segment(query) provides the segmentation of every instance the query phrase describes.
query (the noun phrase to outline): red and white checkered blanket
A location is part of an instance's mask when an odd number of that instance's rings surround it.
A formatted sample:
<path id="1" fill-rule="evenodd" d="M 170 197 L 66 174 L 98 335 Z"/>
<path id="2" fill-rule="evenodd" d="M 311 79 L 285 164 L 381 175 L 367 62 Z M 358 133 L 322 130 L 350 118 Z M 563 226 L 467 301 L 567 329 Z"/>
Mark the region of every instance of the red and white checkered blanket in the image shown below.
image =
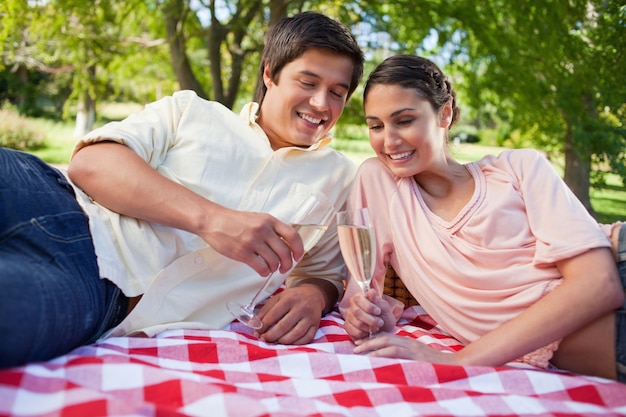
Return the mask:
<path id="1" fill-rule="evenodd" d="M 235 322 L 223 330 L 207 331 L 185 330 L 166 331 L 153 338 L 111 338 L 99 343 L 78 349 L 55 360 L 0 372 L 0 415 L 23 416 L 360 416 L 547 416 L 609 416 L 626 415 L 626 384 L 554 371 L 542 371 L 519 365 L 498 368 L 447 366 L 404 360 L 373 358 L 352 353 L 353 344 L 343 329 L 343 321 L 335 311 L 323 319 L 314 342 L 303 347 L 266 344 L 253 337 L 244 326 Z M 459 350 L 460 344 L 440 330 L 419 306 L 406 309 L 397 332 L 444 350 Z"/>

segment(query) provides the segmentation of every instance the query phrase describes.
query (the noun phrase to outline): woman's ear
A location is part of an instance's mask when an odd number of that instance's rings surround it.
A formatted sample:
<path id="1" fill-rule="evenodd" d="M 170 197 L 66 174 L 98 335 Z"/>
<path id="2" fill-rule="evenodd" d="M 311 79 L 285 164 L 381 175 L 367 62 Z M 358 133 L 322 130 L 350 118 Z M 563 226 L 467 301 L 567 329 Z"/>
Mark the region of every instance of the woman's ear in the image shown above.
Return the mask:
<path id="1" fill-rule="evenodd" d="M 453 116 L 452 102 L 448 101 L 443 107 L 440 112 L 441 116 L 441 127 L 446 129 L 449 128 L 452 122 Z"/>

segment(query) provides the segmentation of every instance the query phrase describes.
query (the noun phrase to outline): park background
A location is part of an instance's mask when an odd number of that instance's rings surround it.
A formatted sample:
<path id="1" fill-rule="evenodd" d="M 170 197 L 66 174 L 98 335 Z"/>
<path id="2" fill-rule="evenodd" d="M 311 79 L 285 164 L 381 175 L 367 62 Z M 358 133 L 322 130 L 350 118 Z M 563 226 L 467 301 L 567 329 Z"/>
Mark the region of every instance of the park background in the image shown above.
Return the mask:
<path id="1" fill-rule="evenodd" d="M 460 161 L 470 161 L 506 148 L 535 148 L 544 152 L 582 203 L 601 223 L 626 219 L 626 81 L 626 4 L 616 0 L 422 0 L 379 1 L 199 0 L 1 0 L 0 11 L 0 145 L 32 152 L 52 164 L 66 165 L 75 141 L 84 133 L 111 120 L 120 120 L 152 101 L 181 89 L 192 89 L 205 98 L 220 102 L 236 111 L 253 96 L 257 81 L 257 70 L 265 32 L 280 18 L 304 10 L 316 10 L 338 19 L 351 28 L 366 53 L 365 77 L 384 58 L 397 52 L 424 55 L 441 66 L 454 83 L 462 111 L 461 123 L 452 130 L 452 150 Z M 372 155 L 362 114 L 362 84 L 355 92 L 335 130 L 334 147 L 348 154 L 357 164 Z"/>

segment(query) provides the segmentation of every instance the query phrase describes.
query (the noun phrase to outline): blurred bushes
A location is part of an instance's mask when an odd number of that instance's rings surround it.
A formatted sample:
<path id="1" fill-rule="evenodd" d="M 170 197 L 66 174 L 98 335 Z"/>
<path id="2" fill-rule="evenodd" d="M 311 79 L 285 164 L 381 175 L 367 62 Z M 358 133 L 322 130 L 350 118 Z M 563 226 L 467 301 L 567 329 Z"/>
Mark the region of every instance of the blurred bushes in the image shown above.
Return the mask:
<path id="1" fill-rule="evenodd" d="M 21 116 L 16 112 L 6 109 L 0 109 L 0 146 L 24 151 L 38 149 L 44 145 L 42 136 L 36 131 L 29 126 L 27 119 Z"/>

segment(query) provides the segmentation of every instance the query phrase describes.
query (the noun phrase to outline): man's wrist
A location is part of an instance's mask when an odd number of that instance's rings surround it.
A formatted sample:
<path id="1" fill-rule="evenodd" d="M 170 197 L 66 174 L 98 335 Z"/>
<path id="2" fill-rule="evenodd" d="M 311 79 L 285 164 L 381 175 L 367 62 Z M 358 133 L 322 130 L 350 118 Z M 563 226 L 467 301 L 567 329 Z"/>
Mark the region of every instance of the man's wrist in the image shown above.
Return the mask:
<path id="1" fill-rule="evenodd" d="M 333 283 L 324 279 L 318 278 L 307 278 L 299 281 L 297 286 L 310 285 L 315 287 L 319 290 L 323 300 L 322 313 L 321 315 L 324 316 L 332 311 L 335 305 L 338 300 L 339 295 L 336 287 Z"/>

